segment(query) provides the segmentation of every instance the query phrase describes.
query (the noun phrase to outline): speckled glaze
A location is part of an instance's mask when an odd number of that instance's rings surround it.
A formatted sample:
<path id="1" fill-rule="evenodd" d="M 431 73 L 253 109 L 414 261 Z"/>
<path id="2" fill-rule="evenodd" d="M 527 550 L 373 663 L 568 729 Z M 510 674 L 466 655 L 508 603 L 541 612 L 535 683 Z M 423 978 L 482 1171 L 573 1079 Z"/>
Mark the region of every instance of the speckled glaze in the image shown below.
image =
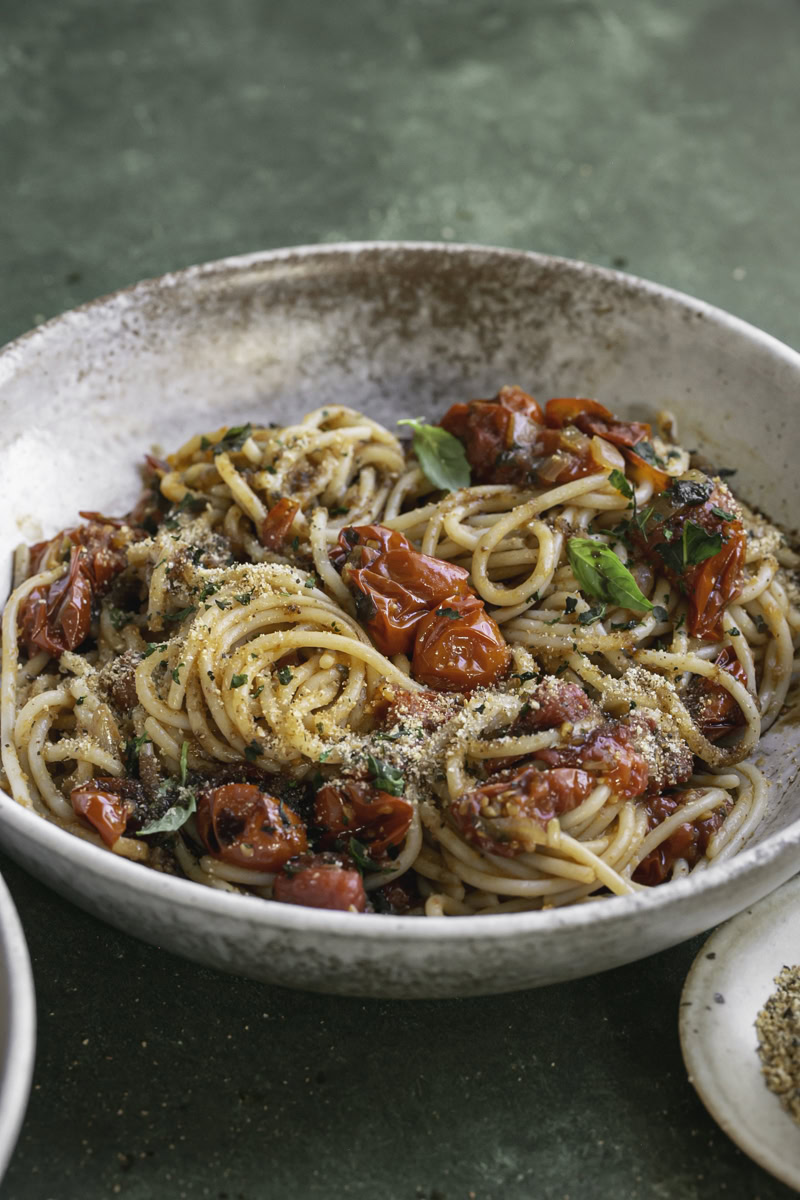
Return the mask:
<path id="1" fill-rule="evenodd" d="M 35 1045 L 35 1000 L 30 962 L 21 925 L 6 885 L 0 876 L 0 1181 L 3 1176 L 14 1148 L 27 1104 L 33 1068 Z"/>
<path id="2" fill-rule="evenodd" d="M 682 1051 L 688 1074 L 704 1105 L 722 1128 L 752 1159 L 800 1193 L 800 1130 L 765 1083 L 757 1050 L 759 1039 L 755 1026 L 756 1017 L 776 987 L 774 980 L 784 965 L 796 965 L 800 959 L 800 875 L 714 932 L 700 950 L 687 977 L 681 998 L 679 1026 Z"/>
<path id="3" fill-rule="evenodd" d="M 144 283 L 66 314 L 7 347 L 0 357 L 0 561 L 8 562 L 13 544 L 55 532 L 84 507 L 122 511 L 137 491 L 136 461 L 153 443 L 170 448 L 194 431 L 249 419 L 285 421 L 320 403 L 347 402 L 390 424 L 403 415 L 436 415 L 452 400 L 495 393 L 502 383 L 517 383 L 538 395 L 592 395 L 623 414 L 648 416 L 664 406 L 676 412 L 684 444 L 705 447 L 720 463 L 739 466 L 739 493 L 791 528 L 796 522 L 800 489 L 796 398 L 800 385 L 800 356 L 751 326 L 689 298 L 611 271 L 551 257 L 472 246 L 391 243 L 297 248 L 223 260 Z M 651 892 L 563 910 L 490 917 L 420 920 L 323 912 L 216 892 L 126 862 L 63 832 L 0 795 L 0 843 L 18 862 L 70 899 L 120 928 L 199 962 L 289 986 L 359 995 L 415 997 L 495 993 L 573 978 L 646 956 L 709 928 L 778 887 L 796 870 L 800 845 L 800 797 L 795 790 L 797 727 L 785 719 L 761 744 L 765 769 L 773 781 L 768 815 L 755 842 L 731 863 Z"/>

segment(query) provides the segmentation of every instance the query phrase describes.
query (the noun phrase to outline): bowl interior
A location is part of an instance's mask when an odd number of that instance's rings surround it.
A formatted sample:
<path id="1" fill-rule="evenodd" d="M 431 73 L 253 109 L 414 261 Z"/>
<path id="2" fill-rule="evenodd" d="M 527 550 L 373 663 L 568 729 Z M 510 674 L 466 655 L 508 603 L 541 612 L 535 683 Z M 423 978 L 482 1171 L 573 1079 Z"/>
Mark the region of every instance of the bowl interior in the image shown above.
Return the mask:
<path id="1" fill-rule="evenodd" d="M 9 592 L 11 551 L 20 540 L 35 541 L 74 520 L 80 508 L 122 513 L 138 492 L 137 464 L 145 451 L 173 449 L 194 432 L 243 421 L 284 423 L 323 403 L 347 403 L 392 426 L 399 416 L 438 416 L 452 400 L 494 394 L 503 383 L 517 383 L 537 396 L 589 395 L 622 414 L 649 419 L 662 407 L 674 411 L 683 445 L 703 448 L 718 464 L 738 468 L 733 485 L 742 497 L 791 528 L 800 498 L 796 404 L 800 374 L 800 356 L 745 324 L 689 299 L 616 273 L 552 258 L 473 247 L 385 245 L 311 248 L 227 260 L 143 284 L 65 315 L 18 341 L 0 356 L 0 603 Z M 758 842 L 800 817 L 800 794 L 794 791 L 796 718 L 789 712 L 762 742 L 763 768 L 773 782 L 768 816 L 759 829 Z"/>

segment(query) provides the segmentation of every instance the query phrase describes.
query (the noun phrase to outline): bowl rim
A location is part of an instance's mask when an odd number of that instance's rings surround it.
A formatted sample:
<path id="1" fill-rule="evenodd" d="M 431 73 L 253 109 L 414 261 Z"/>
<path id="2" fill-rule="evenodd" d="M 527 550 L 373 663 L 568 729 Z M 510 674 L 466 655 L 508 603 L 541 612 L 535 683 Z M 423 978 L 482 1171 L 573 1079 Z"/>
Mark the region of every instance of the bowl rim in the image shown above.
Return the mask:
<path id="1" fill-rule="evenodd" d="M 0 833 L 6 824 L 30 838 L 30 843 L 60 858 L 69 843 L 72 847 L 66 858 L 114 888 L 118 883 L 150 900 L 177 907 L 201 909 L 220 917 L 240 918 L 271 929 L 370 940 L 393 935 L 394 940 L 415 942 L 513 939 L 527 932 L 546 934 L 619 922 L 656 908 L 660 911 L 678 907 L 700 894 L 711 897 L 800 845 L 800 818 L 710 871 L 704 871 L 651 890 L 610 898 L 614 903 L 586 904 L 526 912 L 462 916 L 457 920 L 409 921 L 407 917 L 381 914 L 381 919 L 353 922 L 354 914 L 269 902 L 252 895 L 225 892 L 153 870 L 97 847 L 20 805 L 8 793 L 0 789 Z M 382 252 L 389 256 L 411 252 L 456 257 L 467 255 L 522 261 L 574 274 L 596 277 L 706 319 L 708 323 L 758 346 L 800 375 L 800 353 L 749 322 L 681 291 L 611 268 L 554 255 L 476 243 L 389 240 L 306 244 L 232 255 L 146 278 L 66 311 L 12 340 L 0 349 L 0 386 L 18 372 L 27 353 L 36 353 L 38 341 L 96 309 L 110 309 L 178 286 L 235 277 L 258 267 L 280 266 L 295 260 L 338 260 Z M 768 890 L 775 890 L 788 875 L 788 871 Z"/>
<path id="2" fill-rule="evenodd" d="M 34 1063 L 36 1035 L 36 1003 L 30 959 L 22 927 L 7 885 L 0 875 L 0 953 L 5 965 L 8 1021 L 2 1065 L 3 1073 L 0 1079 L 0 1181 L 11 1158 L 23 1121 L 30 1091 Z"/>

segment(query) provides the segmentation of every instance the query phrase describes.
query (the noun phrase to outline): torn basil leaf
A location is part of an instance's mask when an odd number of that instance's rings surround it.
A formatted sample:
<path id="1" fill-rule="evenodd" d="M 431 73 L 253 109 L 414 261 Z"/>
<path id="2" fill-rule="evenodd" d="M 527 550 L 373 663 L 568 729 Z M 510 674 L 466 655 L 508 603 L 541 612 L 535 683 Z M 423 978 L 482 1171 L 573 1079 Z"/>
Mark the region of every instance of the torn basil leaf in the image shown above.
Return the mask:
<path id="1" fill-rule="evenodd" d="M 645 613 L 650 611 L 653 606 L 640 590 L 632 574 L 615 553 L 606 544 L 583 538 L 570 538 L 567 544 L 568 557 L 574 574 L 582 590 L 585 594 L 605 603 L 617 605 L 635 612 Z M 587 615 L 582 613 L 578 620 L 585 624 L 583 617 Z"/>
<path id="2" fill-rule="evenodd" d="M 437 487 L 447 491 L 451 491 L 470 486 L 470 467 L 462 444 L 458 439 L 441 427 L 424 423 L 417 419 L 403 419 L 398 421 L 398 425 L 409 425 L 413 430 L 413 448 L 421 469 L 428 479 Z"/>

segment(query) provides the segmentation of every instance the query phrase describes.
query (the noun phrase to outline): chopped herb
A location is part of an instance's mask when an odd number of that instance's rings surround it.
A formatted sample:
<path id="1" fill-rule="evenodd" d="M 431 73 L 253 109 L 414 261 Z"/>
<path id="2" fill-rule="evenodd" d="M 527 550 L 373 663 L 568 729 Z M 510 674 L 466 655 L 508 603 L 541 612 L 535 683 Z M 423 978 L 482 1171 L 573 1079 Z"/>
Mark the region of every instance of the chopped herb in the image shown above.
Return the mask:
<path id="1" fill-rule="evenodd" d="M 615 553 L 606 544 L 583 538 L 570 538 L 567 545 L 568 559 L 583 592 L 607 604 L 612 603 L 636 612 L 649 612 L 653 606 L 640 590 L 632 574 Z M 580 615 L 579 620 L 582 624 L 590 623 L 585 613 Z"/>
<path id="2" fill-rule="evenodd" d="M 696 565 L 717 554 L 722 546 L 722 538 L 720 534 L 709 535 L 705 529 L 689 520 L 684 527 L 683 538 L 685 549 L 684 559 L 688 565 Z"/>
<path id="3" fill-rule="evenodd" d="M 151 741 L 150 737 L 146 734 L 129 739 L 125 743 L 123 751 L 123 755 L 128 776 L 133 776 L 138 775 L 138 758 L 139 752 L 143 745 Z"/>
<path id="4" fill-rule="evenodd" d="M 361 872 L 373 872 L 380 869 L 371 857 L 366 846 L 355 838 L 351 837 L 348 844 L 350 854 Z"/>
<path id="5" fill-rule="evenodd" d="M 252 590 L 249 592 L 235 595 L 235 599 L 240 605 L 246 606 L 250 604 L 254 592 Z"/>
<path id="6" fill-rule="evenodd" d="M 738 637 L 742 635 L 740 631 L 736 626 L 732 626 L 727 632 L 730 637 Z"/>
<path id="7" fill-rule="evenodd" d="M 211 682 L 215 682 L 215 676 L 214 671 L 209 669 L 208 671 L 207 669 L 207 676 L 213 681 Z"/>
<path id="8" fill-rule="evenodd" d="M 348 514 L 350 510 L 348 506 L 335 505 L 329 509 L 329 515 L 332 517 Z"/>
<path id="9" fill-rule="evenodd" d="M 568 668 L 568 663 L 563 661 L 554 673 L 554 676 L 557 677 L 564 673 Z"/>
<path id="10" fill-rule="evenodd" d="M 227 453 L 240 450 L 244 444 L 252 434 L 252 427 L 249 422 L 240 426 L 230 427 L 219 441 L 213 445 L 213 453 L 215 456 L 223 452 Z"/>
<path id="11" fill-rule="evenodd" d="M 652 614 L 656 621 L 656 623 L 663 623 L 667 621 L 669 617 L 668 610 L 664 607 L 659 605 L 655 605 L 652 611 Z"/>
<path id="12" fill-rule="evenodd" d="M 304 587 L 311 589 L 317 587 L 317 581 L 315 577 L 310 577 L 305 580 Z"/>
<path id="13" fill-rule="evenodd" d="M 277 674 L 280 684 L 285 685 L 289 684 L 293 677 L 290 667 L 288 665 L 279 668 Z"/>
<path id="14" fill-rule="evenodd" d="M 680 617 L 675 626 L 675 630 L 676 632 L 682 628 L 685 625 L 686 617 L 685 613 L 682 613 Z"/>
<path id="15" fill-rule="evenodd" d="M 402 419 L 397 424 L 410 426 L 413 430 L 413 449 L 423 473 L 436 487 L 447 492 L 470 486 L 470 468 L 463 445 L 460 441 L 440 426 L 427 424 L 417 419 Z"/>
<path id="16" fill-rule="evenodd" d="M 83 695 L 79 697 L 78 697 L 75 702 L 76 706 L 82 706 L 87 696 Z"/>
<path id="17" fill-rule="evenodd" d="M 713 504 L 710 509 L 711 513 L 712 513 L 724 521 L 728 522 L 736 520 L 736 515 L 728 512 Z"/>
<path id="18" fill-rule="evenodd" d="M 577 607 L 577 598 L 572 596 L 568 596 L 565 603 L 565 614 L 569 615 L 575 612 Z"/>
<path id="19" fill-rule="evenodd" d="M 220 585 L 210 582 L 205 584 L 198 598 L 198 602 L 204 602 L 209 597 L 215 594 L 219 589 Z"/>
<path id="20" fill-rule="evenodd" d="M 224 610 L 230 607 L 230 601 L 226 600 L 219 600 L 214 600 L 216 605 L 220 610 Z"/>
<path id="21" fill-rule="evenodd" d="M 319 756 L 318 761 L 321 762 L 325 762 L 330 755 L 332 751 L 330 749 L 325 751 Z"/>
<path id="22" fill-rule="evenodd" d="M 657 455 L 651 443 L 646 440 L 642 440 L 632 447 L 634 453 L 635 453 L 649 464 L 660 468 L 664 466 L 664 460 Z"/>
<path id="23" fill-rule="evenodd" d="M 485 702 L 475 708 L 475 712 L 482 715 L 485 710 Z"/>
<path id="24" fill-rule="evenodd" d="M 529 671 L 527 672 L 517 673 L 512 675 L 512 678 L 518 679 L 521 684 L 531 680 L 534 680 L 538 678 L 537 673 Z"/>
<path id="25" fill-rule="evenodd" d="M 161 832 L 174 832 L 181 828 L 196 810 L 196 795 L 192 789 L 182 786 L 179 794 L 187 799 L 185 806 L 173 805 L 158 819 L 143 827 L 138 831 L 139 835 L 148 835 Z"/>
<path id="26" fill-rule="evenodd" d="M 294 553 L 298 551 L 299 545 L 300 540 L 299 535 L 295 535 L 292 540 L 291 547 Z"/>
<path id="27" fill-rule="evenodd" d="M 175 683 L 180 683 L 180 674 L 179 676 L 180 668 L 185 665 L 182 661 L 171 671 L 172 678 Z"/>
<path id="28" fill-rule="evenodd" d="M 108 611 L 110 620 L 114 629 L 119 632 L 124 626 L 133 622 L 133 615 L 115 607 L 111 606 Z"/>
<path id="29" fill-rule="evenodd" d="M 239 674 L 235 674 L 231 677 L 230 688 L 232 689 L 236 689 L 244 685 L 248 681 L 248 677 L 247 673 L 243 673 Z"/>
<path id="30" fill-rule="evenodd" d="M 157 651 L 164 652 L 167 648 L 167 643 L 158 644 L 154 643 L 147 643 L 147 647 L 143 656 L 145 659 Z"/>
<path id="31" fill-rule="evenodd" d="M 267 464 L 265 467 L 266 472 L 272 475 L 277 475 L 277 470 L 275 466 L 271 464 Z"/>
<path id="32" fill-rule="evenodd" d="M 200 446 L 201 450 L 206 450 L 210 448 L 211 444 L 210 440 L 203 434 L 200 441 Z"/>
<path id="33" fill-rule="evenodd" d="M 456 610 L 449 607 L 436 609 L 436 615 L 446 617 L 452 619 L 458 619 L 461 614 Z"/>
<path id="34" fill-rule="evenodd" d="M 405 781 L 402 772 L 368 753 L 367 758 L 368 768 L 374 784 L 377 789 L 394 796 L 402 796 L 405 789 Z"/>
<path id="35" fill-rule="evenodd" d="M 610 627 L 612 630 L 621 631 L 629 630 L 635 628 L 640 622 L 636 619 L 632 619 L 624 622 L 611 622 Z"/>
<path id="36" fill-rule="evenodd" d="M 610 473 L 608 477 L 609 483 L 624 496 L 629 499 L 633 499 L 634 495 L 634 490 L 626 478 L 623 472 L 615 468 Z"/>
<path id="37" fill-rule="evenodd" d="M 166 613 L 162 614 L 164 620 L 171 622 L 178 622 L 182 621 L 196 611 L 197 606 L 191 605 L 172 613 Z"/>
<path id="38" fill-rule="evenodd" d="M 603 619 L 607 610 L 607 604 L 603 602 L 595 607 L 581 613 L 578 618 L 580 624 L 584 626 L 588 626 Z"/>
<path id="39" fill-rule="evenodd" d="M 251 693 L 252 698 L 255 699 L 261 695 L 264 690 L 264 685 L 262 684 L 255 689 Z"/>
<path id="40" fill-rule="evenodd" d="M 763 616 L 759 613 L 754 618 L 757 629 L 760 633 L 764 634 L 769 632 L 769 626 Z"/>
<path id="41" fill-rule="evenodd" d="M 244 751 L 245 757 L 248 761 L 252 762 L 254 761 L 263 754 L 263 750 L 259 743 L 254 739 L 246 746 Z"/>
<path id="42" fill-rule="evenodd" d="M 654 510 L 652 505 L 641 512 L 636 512 L 633 518 L 633 523 L 639 530 L 643 537 L 645 536 L 646 526 L 652 515 Z"/>
<path id="43" fill-rule="evenodd" d="M 713 490 L 713 484 L 709 481 L 675 480 L 664 494 L 671 504 L 676 507 L 689 506 L 697 506 L 704 503 L 709 497 Z"/>

